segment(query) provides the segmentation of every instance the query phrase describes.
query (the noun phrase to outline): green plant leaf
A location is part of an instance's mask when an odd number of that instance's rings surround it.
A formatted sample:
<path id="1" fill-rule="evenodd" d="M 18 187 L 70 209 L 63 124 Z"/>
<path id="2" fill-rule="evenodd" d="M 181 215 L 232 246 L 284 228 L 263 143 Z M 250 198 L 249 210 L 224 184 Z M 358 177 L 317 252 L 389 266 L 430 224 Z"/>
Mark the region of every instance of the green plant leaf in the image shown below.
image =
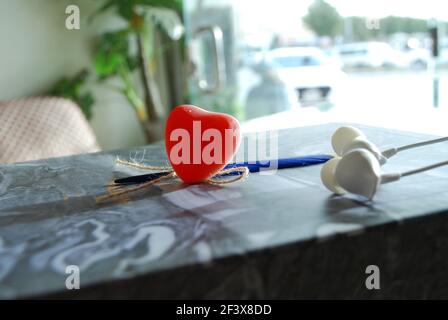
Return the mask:
<path id="1" fill-rule="evenodd" d="M 92 107 L 94 105 L 95 101 L 93 95 L 89 92 L 82 95 L 77 96 L 75 101 L 80 107 L 82 111 L 88 120 L 92 119 L 93 114 Z"/>
<path id="2" fill-rule="evenodd" d="M 92 107 L 95 101 L 94 97 L 90 92 L 85 89 L 85 84 L 89 75 L 87 70 L 82 70 L 74 76 L 70 78 L 63 78 L 56 82 L 56 83 L 48 92 L 49 95 L 62 97 L 70 99 L 78 104 L 78 105 L 88 120 L 92 118 Z"/>
<path id="3" fill-rule="evenodd" d="M 101 51 L 99 52 L 98 52 L 95 58 L 94 63 L 95 69 L 98 75 L 102 78 L 114 75 L 117 73 L 117 69 L 122 60 L 122 57 L 117 53 L 112 53 L 108 54 Z"/>
<path id="4" fill-rule="evenodd" d="M 129 21 L 130 20 L 132 19 L 133 13 L 133 8 L 135 4 L 135 1 L 129 0 L 118 0 L 117 3 L 117 12 L 120 16 Z"/>
<path id="5" fill-rule="evenodd" d="M 129 56 L 128 39 L 129 29 L 124 29 L 113 32 L 109 32 L 102 35 L 99 42 L 96 54 L 94 58 L 94 67 L 100 79 L 103 79 L 110 76 L 116 75 L 118 71 L 118 66 L 125 61 L 130 60 L 128 57 Z"/>
<path id="6" fill-rule="evenodd" d="M 104 33 L 101 37 L 99 45 L 99 50 L 107 52 L 117 52 L 123 54 L 127 53 L 128 49 L 128 41 L 129 29 L 123 29 L 117 31 Z"/>
<path id="7" fill-rule="evenodd" d="M 135 56 L 127 55 L 126 60 L 126 62 L 130 71 L 132 71 L 134 70 L 138 67 L 139 63 L 138 58 Z"/>

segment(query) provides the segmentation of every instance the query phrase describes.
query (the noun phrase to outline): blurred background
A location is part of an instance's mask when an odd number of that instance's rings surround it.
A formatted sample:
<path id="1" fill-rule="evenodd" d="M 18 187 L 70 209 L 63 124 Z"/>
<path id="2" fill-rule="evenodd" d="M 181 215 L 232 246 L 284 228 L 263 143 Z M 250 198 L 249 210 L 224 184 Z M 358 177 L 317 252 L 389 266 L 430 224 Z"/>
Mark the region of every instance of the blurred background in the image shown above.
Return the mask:
<path id="1" fill-rule="evenodd" d="M 60 155 L 121 148 L 149 143 L 163 138 L 164 120 L 171 108 L 179 104 L 192 103 L 209 110 L 234 114 L 242 123 L 246 131 L 276 129 L 339 121 L 360 123 L 437 134 L 447 134 L 446 121 L 448 106 L 447 80 L 448 70 L 448 13 L 442 0 L 411 1 L 361 0 L 242 0 L 16 0 L 0 0 L 0 162 L 13 162 Z M 12 157 L 12 150 L 29 150 Z M 46 152 L 41 151 L 49 147 L 49 139 L 55 144 Z"/>

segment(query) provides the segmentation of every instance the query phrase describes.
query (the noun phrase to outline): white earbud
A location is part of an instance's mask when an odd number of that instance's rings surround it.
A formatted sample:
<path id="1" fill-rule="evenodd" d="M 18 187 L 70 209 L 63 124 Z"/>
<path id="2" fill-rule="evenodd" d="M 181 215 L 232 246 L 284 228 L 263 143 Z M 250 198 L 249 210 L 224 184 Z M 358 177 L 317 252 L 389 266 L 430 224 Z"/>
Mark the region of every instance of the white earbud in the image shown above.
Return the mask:
<path id="1" fill-rule="evenodd" d="M 332 192 L 340 195 L 349 192 L 355 194 L 360 195 L 372 200 L 376 193 L 379 185 L 399 180 L 402 177 L 407 176 L 436 168 L 441 166 L 448 165 L 448 161 L 441 162 L 431 165 L 402 173 L 397 173 L 381 174 L 381 168 L 378 159 L 369 151 L 365 149 L 359 148 L 348 151 L 343 157 L 336 157 L 325 163 L 321 170 L 321 179 L 326 188 Z"/>
<path id="2" fill-rule="evenodd" d="M 332 135 L 331 141 L 333 148 L 337 155 L 342 156 L 347 145 L 355 139 L 359 137 L 365 138 L 365 135 L 358 129 L 354 127 L 348 126 L 338 128 Z"/>
<path id="3" fill-rule="evenodd" d="M 343 149 L 342 155 L 344 155 L 355 149 L 362 149 L 367 150 L 371 153 L 372 153 L 379 162 L 381 165 L 386 163 L 388 159 L 384 156 L 382 154 L 378 147 L 371 142 L 365 137 L 360 136 L 349 142 L 345 144 L 344 148 Z"/>
<path id="4" fill-rule="evenodd" d="M 349 126 L 345 126 L 337 129 L 334 133 L 331 140 L 333 148 L 337 155 L 343 156 L 352 150 L 359 148 L 369 150 L 378 160 L 382 164 L 386 163 L 387 159 L 381 152 L 378 147 L 368 140 L 366 136 L 358 129 L 354 127 Z"/>
<path id="5" fill-rule="evenodd" d="M 448 164 L 448 161 L 438 163 L 424 167 L 402 173 L 381 174 L 380 166 L 386 163 L 387 159 L 401 151 L 432 144 L 447 141 L 448 137 L 444 137 L 407 145 L 395 148 L 391 148 L 381 152 L 378 147 L 367 139 L 363 132 L 354 127 L 348 126 L 337 128 L 332 137 L 331 142 L 334 150 L 338 156 L 325 163 L 321 170 L 321 179 L 326 188 L 332 192 L 340 195 L 348 192 L 363 196 L 372 199 L 375 195 L 379 185 L 398 180 L 402 177 L 414 174 L 442 166 Z"/>
<path id="6" fill-rule="evenodd" d="M 324 185 L 331 191 L 337 194 L 343 194 L 347 192 L 363 196 L 371 200 L 376 193 L 377 189 L 380 184 L 398 180 L 402 176 L 398 173 L 393 174 L 381 175 L 380 163 L 373 153 L 361 148 L 348 151 L 342 158 L 334 158 L 324 164 L 321 170 L 321 178 Z M 333 163 L 327 163 L 331 161 Z"/>
<path id="7" fill-rule="evenodd" d="M 399 180 L 401 176 L 399 173 L 386 174 L 382 175 L 381 170 L 380 163 L 374 154 L 364 149 L 354 149 L 345 154 L 340 161 L 335 171 L 335 178 L 342 188 L 352 193 L 364 196 L 369 199 L 373 199 L 380 184 Z"/>
<path id="8" fill-rule="evenodd" d="M 377 188 L 381 181 L 380 164 L 373 154 L 363 149 L 354 149 L 345 154 L 343 158 L 339 162 L 335 170 L 335 179 L 342 188 L 349 192 L 361 195 L 371 199 L 375 195 Z"/>
<path id="9" fill-rule="evenodd" d="M 443 142 L 448 140 L 448 137 L 444 137 L 398 147 L 385 150 L 381 152 L 377 146 L 368 140 L 362 131 L 354 127 L 349 126 L 345 126 L 337 129 L 334 133 L 331 140 L 333 148 L 337 155 L 341 157 L 352 150 L 360 148 L 370 151 L 378 160 L 381 165 L 385 164 L 389 158 L 401 151 L 432 144 Z"/>
<path id="10" fill-rule="evenodd" d="M 325 163 L 321 169 L 321 180 L 325 187 L 332 192 L 336 194 L 342 195 L 343 194 L 347 192 L 340 186 L 336 180 L 335 169 L 341 158 L 339 157 L 334 157 Z"/>

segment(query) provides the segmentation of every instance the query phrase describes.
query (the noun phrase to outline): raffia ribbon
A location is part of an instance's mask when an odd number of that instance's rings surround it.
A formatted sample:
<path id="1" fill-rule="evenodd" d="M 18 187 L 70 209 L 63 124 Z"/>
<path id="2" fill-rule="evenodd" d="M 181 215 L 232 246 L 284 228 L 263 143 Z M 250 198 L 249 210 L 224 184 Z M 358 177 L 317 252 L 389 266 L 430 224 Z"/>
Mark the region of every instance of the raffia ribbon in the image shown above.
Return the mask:
<path id="1" fill-rule="evenodd" d="M 157 166 L 141 164 L 141 163 L 117 159 L 116 164 L 144 170 L 155 170 L 161 172 L 165 172 L 169 173 L 166 175 L 141 184 L 135 187 L 127 188 L 125 186 L 118 184 L 114 184 L 109 194 L 96 197 L 96 202 L 102 202 L 124 195 L 144 189 L 145 189 L 162 181 L 177 178 L 176 174 L 170 166 Z M 235 167 L 221 170 L 215 175 L 203 182 L 208 184 L 220 186 L 242 181 L 249 175 L 249 168 L 242 166 L 240 167 Z M 240 173 L 239 175 L 228 178 L 222 178 L 233 173 Z"/>

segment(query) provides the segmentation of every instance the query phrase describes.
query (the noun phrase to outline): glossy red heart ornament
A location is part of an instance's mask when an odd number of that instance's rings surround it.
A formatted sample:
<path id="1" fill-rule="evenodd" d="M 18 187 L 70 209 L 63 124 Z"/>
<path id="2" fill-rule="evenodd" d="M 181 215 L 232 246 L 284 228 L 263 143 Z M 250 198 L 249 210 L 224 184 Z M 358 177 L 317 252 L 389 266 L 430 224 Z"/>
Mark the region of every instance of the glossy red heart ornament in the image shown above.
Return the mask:
<path id="1" fill-rule="evenodd" d="M 169 115 L 166 123 L 165 136 L 166 151 L 171 165 L 179 178 L 186 183 L 197 183 L 202 182 L 213 176 L 225 166 L 232 158 L 235 154 L 238 148 L 240 140 L 240 126 L 238 121 L 233 117 L 227 114 L 211 112 L 202 109 L 192 105 L 181 105 L 174 108 Z"/>

